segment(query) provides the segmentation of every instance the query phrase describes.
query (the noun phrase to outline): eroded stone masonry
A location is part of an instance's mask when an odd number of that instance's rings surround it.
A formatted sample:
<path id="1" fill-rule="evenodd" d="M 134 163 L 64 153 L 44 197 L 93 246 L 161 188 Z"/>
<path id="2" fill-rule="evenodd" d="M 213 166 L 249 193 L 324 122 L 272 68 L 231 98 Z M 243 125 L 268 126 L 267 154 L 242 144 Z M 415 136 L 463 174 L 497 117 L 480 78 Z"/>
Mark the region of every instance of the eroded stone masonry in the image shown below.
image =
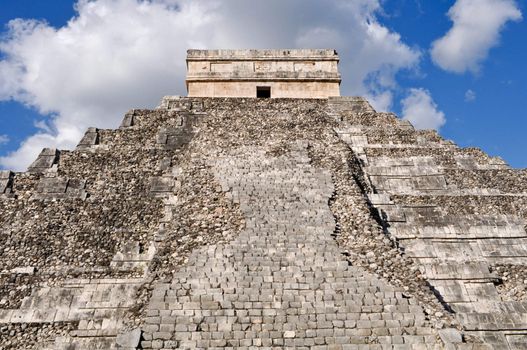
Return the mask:
<path id="1" fill-rule="evenodd" d="M 187 98 L 167 97 L 156 110 L 133 110 L 126 114 L 119 130 L 89 129 L 74 151 L 44 150 L 25 173 L 0 172 L 0 349 L 253 349 L 527 349 L 526 261 L 527 177 L 524 170 L 516 170 L 476 149 L 462 149 L 431 131 L 418 131 L 392 114 L 376 113 L 363 98 L 339 97 L 324 99 Z"/>

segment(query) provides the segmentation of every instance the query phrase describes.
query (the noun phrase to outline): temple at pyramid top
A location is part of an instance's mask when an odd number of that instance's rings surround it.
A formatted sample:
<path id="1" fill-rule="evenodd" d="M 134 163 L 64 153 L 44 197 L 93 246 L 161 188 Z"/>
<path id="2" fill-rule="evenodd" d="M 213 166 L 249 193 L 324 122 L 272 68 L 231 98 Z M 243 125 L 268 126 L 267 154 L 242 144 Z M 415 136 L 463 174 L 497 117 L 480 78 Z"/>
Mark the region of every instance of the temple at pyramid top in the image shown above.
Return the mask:
<path id="1" fill-rule="evenodd" d="M 249 97 L 272 98 L 327 98 L 333 96 L 340 96 L 340 85 L 341 79 L 338 69 L 339 56 L 334 49 L 291 49 L 259 50 L 196 50 L 192 49 L 187 51 L 187 76 L 186 83 L 189 97 Z"/>

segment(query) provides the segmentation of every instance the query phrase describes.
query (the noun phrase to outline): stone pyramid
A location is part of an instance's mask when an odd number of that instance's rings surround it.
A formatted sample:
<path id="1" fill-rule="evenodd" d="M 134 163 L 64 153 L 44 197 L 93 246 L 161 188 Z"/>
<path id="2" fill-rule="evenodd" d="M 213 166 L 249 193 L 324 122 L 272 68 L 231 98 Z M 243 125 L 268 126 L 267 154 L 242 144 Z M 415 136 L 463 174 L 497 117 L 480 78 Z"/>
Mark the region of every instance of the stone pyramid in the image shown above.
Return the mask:
<path id="1" fill-rule="evenodd" d="M 157 110 L 130 110 L 118 130 L 89 129 L 74 151 L 44 149 L 26 173 L 0 172 L 0 349 L 512 349 L 527 349 L 527 193 L 526 171 L 512 169 L 499 158 L 491 158 L 478 149 L 462 149 L 431 131 L 418 131 L 391 113 L 378 113 L 361 97 L 278 98 L 165 97 Z"/>

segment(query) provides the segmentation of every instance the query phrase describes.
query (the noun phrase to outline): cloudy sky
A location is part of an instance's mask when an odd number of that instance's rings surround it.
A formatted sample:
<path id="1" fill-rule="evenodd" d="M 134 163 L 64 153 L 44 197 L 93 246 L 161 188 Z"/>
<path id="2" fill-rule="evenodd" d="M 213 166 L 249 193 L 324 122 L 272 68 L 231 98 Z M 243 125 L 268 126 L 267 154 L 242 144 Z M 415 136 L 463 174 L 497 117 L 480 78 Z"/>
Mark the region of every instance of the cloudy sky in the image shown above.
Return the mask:
<path id="1" fill-rule="evenodd" d="M 494 155 L 500 155 L 514 167 L 527 167 L 527 104 L 527 49 L 525 17 L 525 2 L 513 0 L 270 0 L 262 1 L 238 0 L 38 0 L 0 0 L 0 167 L 23 171 L 43 147 L 73 148 L 88 126 L 115 128 L 128 108 L 155 107 L 163 95 L 184 95 L 185 57 L 187 48 L 336 48 L 341 57 L 342 95 L 366 95 L 378 110 L 395 112 L 421 128 L 433 128 L 462 147 L 477 146 Z"/>

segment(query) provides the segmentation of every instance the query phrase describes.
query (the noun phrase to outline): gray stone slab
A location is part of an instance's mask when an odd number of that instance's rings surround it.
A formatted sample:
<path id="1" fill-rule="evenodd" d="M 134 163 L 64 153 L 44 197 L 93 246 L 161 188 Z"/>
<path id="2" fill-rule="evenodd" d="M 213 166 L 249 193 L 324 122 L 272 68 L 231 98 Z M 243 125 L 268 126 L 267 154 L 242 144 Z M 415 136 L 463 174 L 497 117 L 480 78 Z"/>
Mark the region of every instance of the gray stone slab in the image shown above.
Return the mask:
<path id="1" fill-rule="evenodd" d="M 438 331 L 439 334 L 441 338 L 445 344 L 461 343 L 463 342 L 461 333 L 457 329 L 453 328 L 446 328 Z"/>
<path id="2" fill-rule="evenodd" d="M 0 171 L 0 180 L 4 180 L 9 179 L 14 175 L 12 171 L 7 170 L 4 170 Z"/>
<path id="3" fill-rule="evenodd" d="M 88 128 L 88 129 L 81 140 L 80 141 L 77 146 L 77 149 L 86 149 L 98 144 L 99 142 L 99 136 L 98 129 L 96 128 Z"/>
<path id="4" fill-rule="evenodd" d="M 481 251 L 481 255 L 490 258 L 494 258 L 493 261 L 499 261 L 499 258 L 510 258 L 527 257 L 527 238 L 512 238 L 508 239 L 507 238 L 501 239 L 478 240 L 478 245 Z"/>
<path id="5" fill-rule="evenodd" d="M 9 188 L 11 181 L 10 179 L 0 179 L 0 194 L 3 194 L 7 192 Z"/>
<path id="6" fill-rule="evenodd" d="M 391 205 L 378 205 L 378 207 L 381 211 L 380 216 L 385 220 L 389 222 L 406 222 L 406 217 L 404 209 L 400 208 L 399 206 Z"/>
<path id="7" fill-rule="evenodd" d="M 128 111 L 123 118 L 123 119 L 121 123 L 120 128 L 125 128 L 134 126 L 136 124 L 135 122 L 135 118 L 136 110 L 132 109 L 133 110 Z"/>
<path id="8" fill-rule="evenodd" d="M 490 272 L 488 263 L 475 261 L 451 261 L 446 260 L 435 263 L 423 265 L 425 270 L 424 274 L 429 280 L 446 279 L 478 280 L 488 279 L 492 280 L 496 280 L 498 279 L 496 274 Z"/>
<path id="9" fill-rule="evenodd" d="M 155 177 L 151 179 L 150 186 L 150 192 L 159 193 L 172 192 L 174 187 L 175 182 L 173 178 L 169 177 Z"/>
<path id="10" fill-rule="evenodd" d="M 116 341 L 117 347 L 131 348 L 135 349 L 139 346 L 142 332 L 141 333 L 141 329 L 137 328 L 136 329 L 123 333 L 117 335 Z"/>
<path id="11" fill-rule="evenodd" d="M 56 156 L 59 151 L 57 149 L 53 148 L 45 148 L 41 151 L 40 155 L 43 156 L 49 156 L 51 157 Z"/>
<path id="12" fill-rule="evenodd" d="M 514 335 L 516 334 L 509 334 L 511 335 L 506 335 L 506 338 L 508 343 L 511 350 L 526 350 L 527 348 L 527 334 L 520 334 Z"/>
<path id="13" fill-rule="evenodd" d="M 19 274 L 32 275 L 34 274 L 36 270 L 35 267 L 27 266 L 23 267 L 18 267 L 11 270 L 11 273 L 15 274 Z"/>
<path id="14" fill-rule="evenodd" d="M 470 303 L 471 299 L 465 287 L 465 283 L 463 281 L 455 280 L 435 280 L 430 283 L 440 296 L 441 299 L 449 303 L 461 303 L 466 302 Z"/>
<path id="15" fill-rule="evenodd" d="M 44 194 L 56 194 L 65 193 L 68 185 L 69 179 L 65 178 L 41 178 L 37 187 L 37 192 Z"/>
<path id="16" fill-rule="evenodd" d="M 48 148 L 44 148 L 41 152 L 37 158 L 28 168 L 28 172 L 43 172 L 49 170 L 54 164 L 58 162 L 59 157 L 60 153 L 57 149 Z"/>
<path id="17" fill-rule="evenodd" d="M 197 116 L 193 114 L 185 114 L 180 113 L 175 116 L 176 127 L 161 127 L 156 137 L 156 143 L 165 149 L 178 149 L 189 143 L 192 138 L 194 134 L 192 127 L 193 121 Z"/>
<path id="18" fill-rule="evenodd" d="M 14 187 L 14 174 L 9 172 L 11 175 L 10 177 L 2 179 L 0 177 L 0 197 L 9 198 L 14 198 L 17 196 L 15 195 L 13 185 Z"/>
<path id="19" fill-rule="evenodd" d="M 447 188 L 445 177 L 441 175 L 413 176 L 403 177 L 405 176 L 391 176 L 385 175 L 381 176 L 375 175 L 377 176 L 370 175 L 369 177 L 372 184 L 378 191 L 385 191 L 395 193 L 406 193 L 410 191 L 433 191 L 446 190 Z"/>

